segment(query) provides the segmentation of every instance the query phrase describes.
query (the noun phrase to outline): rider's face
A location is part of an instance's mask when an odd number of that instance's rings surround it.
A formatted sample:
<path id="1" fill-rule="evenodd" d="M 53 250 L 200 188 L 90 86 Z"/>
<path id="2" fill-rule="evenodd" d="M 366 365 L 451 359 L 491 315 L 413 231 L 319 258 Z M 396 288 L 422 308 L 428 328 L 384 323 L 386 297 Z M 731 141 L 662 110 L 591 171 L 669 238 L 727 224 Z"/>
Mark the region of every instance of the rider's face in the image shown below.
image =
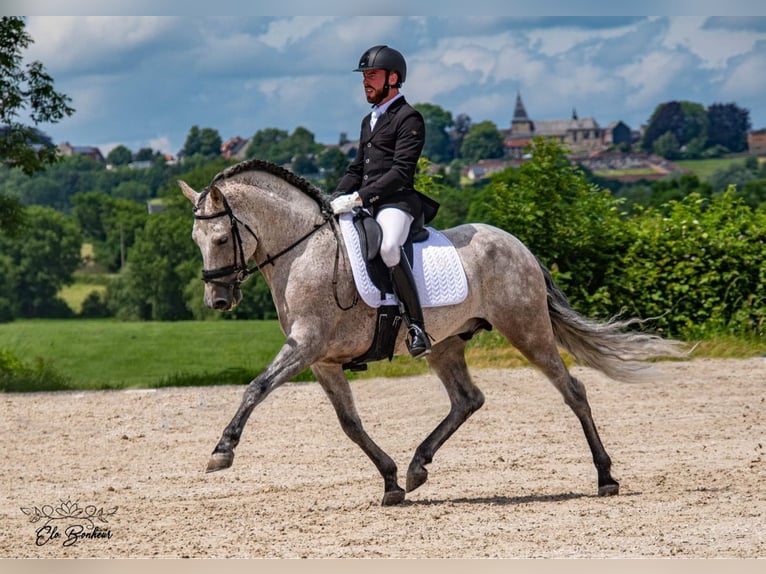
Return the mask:
<path id="1" fill-rule="evenodd" d="M 384 100 L 384 88 L 386 81 L 386 70 L 382 69 L 372 69 L 363 71 L 363 85 L 367 101 L 372 104 L 379 105 Z M 389 79 L 392 84 L 397 79 L 396 72 L 391 72 Z M 390 90 L 387 96 L 393 95 Z"/>

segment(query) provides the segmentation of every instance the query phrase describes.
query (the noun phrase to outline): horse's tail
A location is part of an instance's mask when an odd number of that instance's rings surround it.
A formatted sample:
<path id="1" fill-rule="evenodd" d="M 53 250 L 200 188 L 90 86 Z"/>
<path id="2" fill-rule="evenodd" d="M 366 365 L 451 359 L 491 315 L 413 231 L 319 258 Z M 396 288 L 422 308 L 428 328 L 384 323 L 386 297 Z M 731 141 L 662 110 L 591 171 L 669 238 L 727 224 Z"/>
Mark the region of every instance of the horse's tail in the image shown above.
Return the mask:
<path id="1" fill-rule="evenodd" d="M 597 369 L 613 379 L 627 381 L 644 380 L 650 373 L 647 362 L 658 358 L 687 358 L 691 351 L 685 343 L 656 335 L 626 330 L 631 327 L 642 324 L 643 320 L 635 318 L 620 321 L 616 318 L 601 322 L 586 318 L 574 310 L 561 290 L 555 283 L 549 271 L 541 264 L 546 283 L 548 307 L 554 333 L 557 343 L 571 354 L 579 364 Z"/>

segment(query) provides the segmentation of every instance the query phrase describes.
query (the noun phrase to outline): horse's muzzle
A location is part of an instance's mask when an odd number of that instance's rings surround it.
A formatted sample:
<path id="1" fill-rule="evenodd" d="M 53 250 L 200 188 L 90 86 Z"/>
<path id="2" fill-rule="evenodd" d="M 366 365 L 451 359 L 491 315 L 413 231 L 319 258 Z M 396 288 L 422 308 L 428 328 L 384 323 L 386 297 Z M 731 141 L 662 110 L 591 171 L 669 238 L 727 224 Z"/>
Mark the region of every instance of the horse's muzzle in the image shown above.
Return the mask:
<path id="1" fill-rule="evenodd" d="M 210 308 L 219 311 L 227 311 L 232 309 L 238 305 L 242 298 L 242 294 L 239 286 L 229 285 L 227 286 L 208 283 L 206 286 L 205 303 Z"/>

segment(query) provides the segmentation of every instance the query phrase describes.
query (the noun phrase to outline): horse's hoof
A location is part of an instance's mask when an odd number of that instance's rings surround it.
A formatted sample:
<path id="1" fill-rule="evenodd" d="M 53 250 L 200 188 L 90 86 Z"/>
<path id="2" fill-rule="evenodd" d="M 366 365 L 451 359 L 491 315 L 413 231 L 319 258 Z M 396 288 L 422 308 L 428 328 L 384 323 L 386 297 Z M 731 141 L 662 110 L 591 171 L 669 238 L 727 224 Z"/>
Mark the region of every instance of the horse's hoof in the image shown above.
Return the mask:
<path id="1" fill-rule="evenodd" d="M 234 455 L 230 450 L 229 452 L 214 452 L 209 459 L 206 471 L 208 473 L 226 469 L 232 466 Z"/>
<path id="2" fill-rule="evenodd" d="M 405 499 L 405 491 L 400 488 L 396 490 L 385 492 L 382 502 L 382 506 L 391 506 L 396 505 L 402 503 Z"/>
<path id="3" fill-rule="evenodd" d="M 614 483 L 612 484 L 607 484 L 599 487 L 598 494 L 600 497 L 617 495 L 619 492 L 619 483 Z"/>
<path id="4" fill-rule="evenodd" d="M 406 492 L 411 492 L 424 484 L 428 478 L 428 471 L 422 466 L 415 468 L 410 467 L 407 474 L 406 488 Z"/>

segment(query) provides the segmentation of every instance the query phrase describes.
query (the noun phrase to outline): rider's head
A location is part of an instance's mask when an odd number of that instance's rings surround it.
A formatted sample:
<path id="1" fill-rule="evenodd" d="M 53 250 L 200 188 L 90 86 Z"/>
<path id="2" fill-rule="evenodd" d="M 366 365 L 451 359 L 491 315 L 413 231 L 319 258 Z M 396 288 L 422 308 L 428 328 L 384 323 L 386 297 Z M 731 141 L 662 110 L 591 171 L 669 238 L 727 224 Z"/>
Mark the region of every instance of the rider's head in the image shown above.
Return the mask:
<path id="1" fill-rule="evenodd" d="M 370 48 L 363 53 L 359 60 L 358 66 L 354 71 L 363 72 L 365 79 L 365 89 L 368 101 L 374 104 L 378 104 L 387 99 L 392 88 L 398 90 L 406 79 L 406 61 L 400 52 L 385 45 L 378 45 Z M 367 82 L 369 76 L 380 70 L 384 73 L 380 87 L 377 87 L 373 81 Z"/>

